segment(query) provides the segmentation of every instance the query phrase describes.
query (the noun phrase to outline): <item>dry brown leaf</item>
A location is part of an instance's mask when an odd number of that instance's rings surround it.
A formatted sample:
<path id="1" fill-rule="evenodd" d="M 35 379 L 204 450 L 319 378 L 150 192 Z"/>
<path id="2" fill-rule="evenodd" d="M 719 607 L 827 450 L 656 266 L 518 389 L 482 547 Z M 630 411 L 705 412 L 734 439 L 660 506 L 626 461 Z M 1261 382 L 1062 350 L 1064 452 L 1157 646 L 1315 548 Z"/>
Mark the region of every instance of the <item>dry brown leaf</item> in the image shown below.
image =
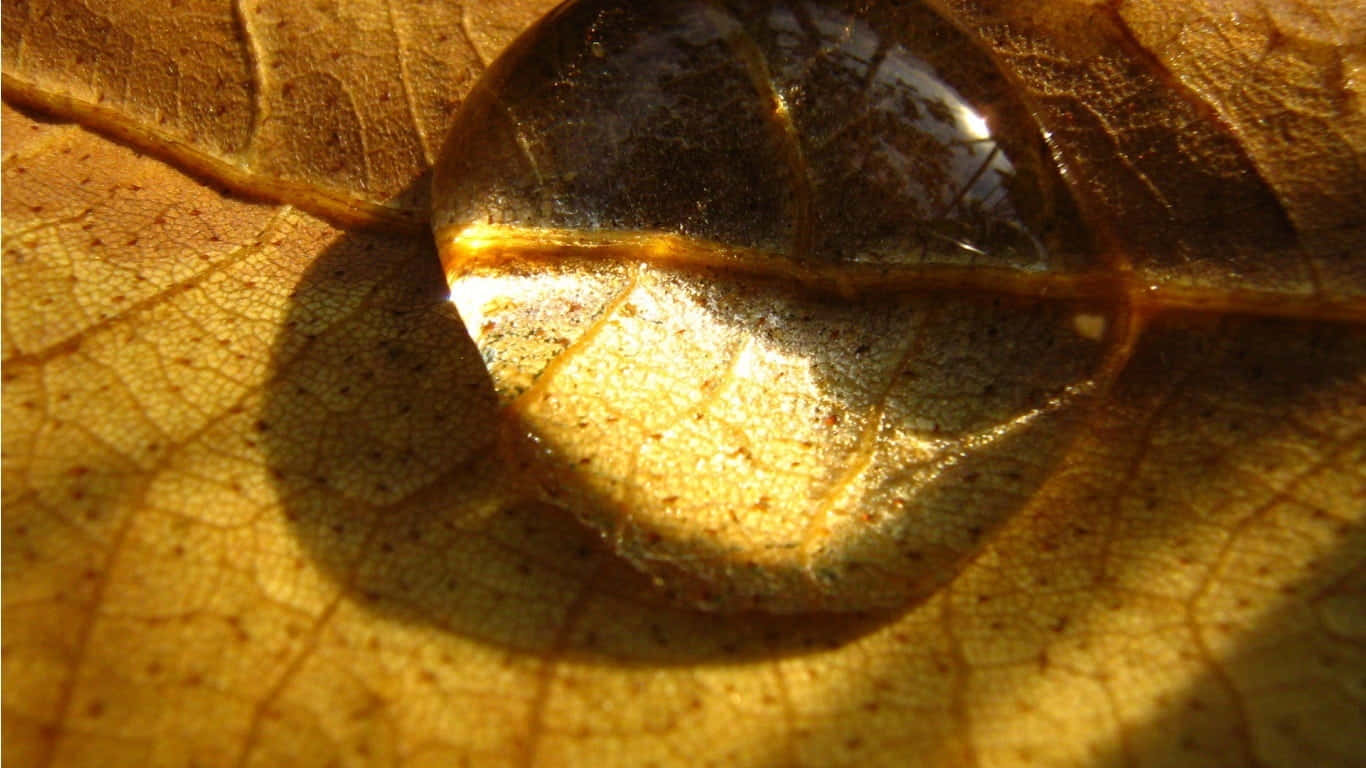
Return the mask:
<path id="1" fill-rule="evenodd" d="M 1366 504 L 1366 333 L 1362 330 L 1360 37 L 1355 14 L 1327 4 L 1247 3 L 1236 18 L 1221 4 L 1126 3 L 1117 15 L 1079 3 L 940 2 L 1007 62 L 1067 65 L 1155 61 L 1195 99 L 1193 157 L 1220 140 L 1264 179 L 1296 240 L 1288 251 L 1239 242 L 1211 254 L 1189 246 L 1179 263 L 1133 261 L 1136 269 L 1196 298 L 1242 289 L 1293 309 L 1156 313 L 1063 460 L 957 577 L 914 606 L 879 615 L 716 615 L 679 608 L 565 514 L 533 502 L 489 514 L 521 476 L 495 463 L 495 390 L 449 304 L 434 249 L 426 235 L 340 228 L 303 211 L 403 229 L 418 193 L 446 109 L 501 44 L 544 9 L 505 3 L 489 8 L 239 6 L 187 12 L 5 1 L 5 98 L 42 106 L 91 129 L 4 112 L 4 736 L 7 765 L 550 764 L 1359 764 L 1366 754 L 1366 580 L 1362 579 Z M 1095 196 L 1163 191 L 1173 160 L 1158 158 L 1133 187 L 1095 185 Z M 1078 31 L 1102 23 L 1132 34 L 1133 46 L 1110 50 Z M 1256 63 L 1246 88 L 1234 84 L 1226 60 Z M 1065 65 L 1019 81 L 1043 95 Z M 252 75 L 272 50 L 285 74 Z M 99 134 L 114 135 L 175 163 L 145 157 Z M 1142 221 L 1116 218 L 1115 239 L 1142 229 Z M 314 110 L 342 94 L 354 108 Z"/>

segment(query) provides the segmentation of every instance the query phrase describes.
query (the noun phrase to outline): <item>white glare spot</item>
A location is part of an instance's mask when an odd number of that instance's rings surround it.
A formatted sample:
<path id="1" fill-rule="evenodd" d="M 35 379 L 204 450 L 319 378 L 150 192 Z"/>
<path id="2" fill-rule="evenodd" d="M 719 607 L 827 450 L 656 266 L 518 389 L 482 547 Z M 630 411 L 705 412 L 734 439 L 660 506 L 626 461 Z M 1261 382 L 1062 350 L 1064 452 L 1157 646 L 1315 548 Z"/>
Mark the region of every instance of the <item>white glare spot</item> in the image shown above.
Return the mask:
<path id="1" fill-rule="evenodd" d="M 959 118 L 967 135 L 976 140 L 985 140 L 990 138 L 990 132 L 985 118 L 973 110 L 965 104 L 959 104 Z"/>
<path id="2" fill-rule="evenodd" d="M 450 300 L 455 306 L 470 336 L 477 344 L 480 340 L 489 314 L 497 313 L 499 301 L 506 289 L 498 280 L 479 277 L 468 276 L 454 282 L 450 287 Z"/>

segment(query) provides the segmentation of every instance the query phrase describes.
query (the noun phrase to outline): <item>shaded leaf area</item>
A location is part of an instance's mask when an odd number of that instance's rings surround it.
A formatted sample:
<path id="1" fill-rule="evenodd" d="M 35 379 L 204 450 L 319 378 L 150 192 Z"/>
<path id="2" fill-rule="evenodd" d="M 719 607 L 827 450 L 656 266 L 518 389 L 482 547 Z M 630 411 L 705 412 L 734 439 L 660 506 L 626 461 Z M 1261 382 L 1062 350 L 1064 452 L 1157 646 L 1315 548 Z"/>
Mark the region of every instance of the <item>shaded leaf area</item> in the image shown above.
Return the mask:
<path id="1" fill-rule="evenodd" d="M 1160 2 L 1106 4 L 935 0 L 949 15 L 970 30 L 1021 88 L 1070 176 L 1080 204 L 1119 263 L 1134 267 L 1145 280 L 1210 288 L 1270 289 L 1287 294 L 1360 296 L 1362 266 L 1356 255 L 1362 237 L 1363 167 L 1359 150 L 1366 138 L 1360 94 L 1343 74 L 1366 33 L 1358 14 L 1332 3 L 1246 3 L 1235 9 L 1199 3 L 1179 7 Z"/>
<path id="2" fill-rule="evenodd" d="M 1298 231 L 1326 235 L 1361 224 L 1359 213 L 1366 205 L 1360 147 L 1366 136 L 1366 111 L 1362 111 L 1360 87 L 1347 73 L 1357 66 L 1360 47 L 1366 39 L 1366 21 L 1350 3 L 1268 3 L 1235 8 L 1233 20 L 1220 16 L 1217 6 L 1196 3 L 1174 6 L 1148 1 L 1124 3 L 1120 16 L 1136 41 L 1235 130 L 1242 144 L 1271 181 Z"/>
<path id="3" fill-rule="evenodd" d="M 3 723 L 7 760 L 17 765 L 548 764 L 1079 764 L 1359 764 L 1363 753 L 1366 586 L 1362 581 L 1366 338 L 1357 324 L 1176 313 L 1156 320 L 1061 464 L 955 580 L 918 604 L 877 616 L 720 617 L 679 608 L 562 514 L 534 504 L 494 512 L 520 478 L 501 469 L 493 436 L 492 386 L 442 293 L 435 253 L 425 239 L 343 230 L 286 206 L 249 204 L 75 126 L 38 121 L 4 112 Z M 1272 185 L 1294 222 L 1320 209 L 1317 194 L 1343 191 L 1307 170 L 1303 186 Z M 29 5 L 5 4 L 7 98 L 15 14 Z M 1342 270 L 1338 288 L 1357 292 L 1361 283 Z M 145 112 L 125 132 L 147 137 Z M 1283 75 L 1255 69 L 1262 84 Z"/>
<path id="4" fill-rule="evenodd" d="M 481 4 L 368 2 L 359 4 L 311 6 L 265 0 L 197 2 L 168 18 L 162 6 L 37 0 L 4 4 L 3 51 L 6 95 L 37 106 L 60 109 L 252 195 L 291 202 L 339 218 L 419 227 L 426 218 L 426 189 L 410 183 L 428 168 L 444 137 L 448 118 L 489 58 L 527 23 L 554 5 L 550 2 L 508 2 L 490 10 Z"/>
<path id="5" fill-rule="evenodd" d="M 1363 749 L 1360 738 L 1346 735 L 1336 714 L 1361 707 L 1361 686 L 1352 681 L 1363 663 L 1360 603 L 1364 587 L 1355 553 L 1363 547 L 1359 526 L 1341 538 L 1344 544 L 1308 578 L 1280 586 L 1282 592 L 1295 598 L 1254 622 L 1247 641 L 1238 644 L 1218 666 L 1199 676 L 1180 693 L 1166 713 L 1141 726 L 1102 756 L 1108 762 L 1137 761 L 1148 755 L 1191 750 L 1192 745 L 1208 746 L 1222 742 L 1239 744 L 1221 757 L 1229 764 L 1267 763 L 1292 765 L 1306 761 L 1321 764 L 1351 764 L 1358 761 Z M 1315 526 L 1289 525 L 1280 541 L 1322 536 L 1335 526 L 1320 519 Z M 1206 714 L 1209 702 L 1224 702 L 1235 700 L 1238 719 L 1221 720 Z M 1230 627 L 1226 624 L 1215 627 L 1211 651 L 1226 651 Z M 1233 600 L 1246 607 L 1256 596 L 1251 588 Z M 1271 556 L 1261 555 L 1256 568 L 1270 567 Z M 1360 727 L 1357 720 L 1345 726 L 1351 731 Z M 1276 723 L 1275 728 L 1260 728 L 1258 723 Z"/>

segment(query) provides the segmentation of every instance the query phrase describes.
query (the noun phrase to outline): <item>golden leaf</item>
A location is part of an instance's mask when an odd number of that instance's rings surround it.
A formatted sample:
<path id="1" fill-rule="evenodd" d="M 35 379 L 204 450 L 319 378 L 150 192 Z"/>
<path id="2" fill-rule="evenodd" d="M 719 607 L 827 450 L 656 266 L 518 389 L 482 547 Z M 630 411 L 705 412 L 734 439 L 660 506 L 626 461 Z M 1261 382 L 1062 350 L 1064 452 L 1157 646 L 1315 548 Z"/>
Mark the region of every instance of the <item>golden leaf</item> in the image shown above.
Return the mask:
<path id="1" fill-rule="evenodd" d="M 551 5 L 243 4 L 172 10 L 126 4 L 5 2 L 5 100 L 60 119 L 4 111 L 4 741 L 12 765 L 429 764 L 1357 764 L 1366 756 L 1363 534 L 1366 511 L 1366 336 L 1363 332 L 1361 22 L 1351 4 L 1077 3 L 935 2 L 938 11 L 978 42 L 1053 132 L 1084 218 L 1100 226 L 1107 262 L 1133 272 L 1099 314 L 1144 321 L 1099 399 L 1072 418 L 1066 446 L 964 567 L 922 600 L 880 613 L 710 614 L 676 604 L 563 511 L 531 502 L 495 511 L 529 482 L 519 468 L 498 463 L 496 388 L 449 303 L 434 247 L 415 222 L 448 114 L 499 48 Z M 982 492 L 964 478 L 944 489 L 970 500 Z"/>

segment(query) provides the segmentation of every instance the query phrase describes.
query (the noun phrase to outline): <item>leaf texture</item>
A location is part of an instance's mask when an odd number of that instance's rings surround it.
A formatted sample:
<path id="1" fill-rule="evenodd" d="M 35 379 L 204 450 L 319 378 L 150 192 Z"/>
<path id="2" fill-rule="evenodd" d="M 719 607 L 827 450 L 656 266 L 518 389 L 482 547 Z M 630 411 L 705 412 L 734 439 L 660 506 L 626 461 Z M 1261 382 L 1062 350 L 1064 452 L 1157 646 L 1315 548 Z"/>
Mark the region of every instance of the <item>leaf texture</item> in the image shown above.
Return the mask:
<path id="1" fill-rule="evenodd" d="M 1358 765 L 1365 754 L 1366 387 L 1360 183 L 1359 14 L 1325 3 L 1170 4 L 938 3 L 1042 104 L 1061 83 L 1060 114 L 1100 108 L 1109 63 L 1156 75 L 1155 94 L 1182 93 L 1192 158 L 1222 141 L 1236 167 L 1257 177 L 1252 202 L 1278 214 L 1265 249 L 1252 240 L 1210 250 L 1197 221 L 1178 227 L 1176 251 L 1134 247 L 1144 220 L 1110 215 L 1111 262 L 1191 297 L 1218 297 L 1207 307 L 1133 303 L 1145 324 L 1099 402 L 1078 419 L 1066 451 L 968 565 L 922 600 L 890 612 L 726 615 L 693 610 L 668 597 L 562 509 L 516 498 L 527 480 L 495 447 L 500 412 L 494 383 L 449 302 L 434 245 L 411 227 L 450 110 L 501 46 L 548 8 L 523 5 L 208 6 L 194 10 L 4 2 L 3 549 L 5 763 L 14 765 L 887 764 Z M 1083 129 L 1065 152 L 1099 196 L 1184 192 L 1166 152 L 1111 189 Z M 1252 295 L 1289 309 L 1247 311 Z M 1115 35 L 1086 36 L 1099 17 Z"/>

